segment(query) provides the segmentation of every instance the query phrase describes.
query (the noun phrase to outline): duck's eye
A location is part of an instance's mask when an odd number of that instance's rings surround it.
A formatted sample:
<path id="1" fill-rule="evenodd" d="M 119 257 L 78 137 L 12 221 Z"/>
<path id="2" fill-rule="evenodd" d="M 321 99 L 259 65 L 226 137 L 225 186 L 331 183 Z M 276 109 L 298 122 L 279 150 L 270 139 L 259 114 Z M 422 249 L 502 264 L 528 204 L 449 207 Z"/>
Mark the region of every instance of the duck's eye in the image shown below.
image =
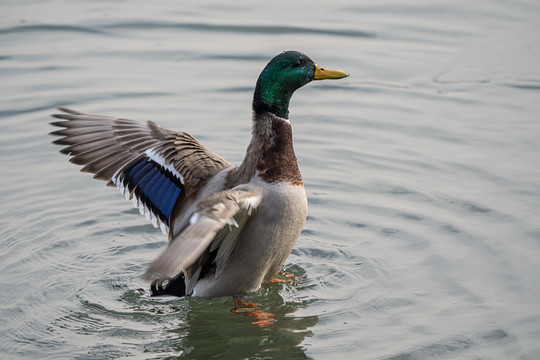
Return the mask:
<path id="1" fill-rule="evenodd" d="M 297 61 L 296 61 L 291 65 L 295 68 L 297 68 L 302 66 L 302 62 L 299 60 Z"/>

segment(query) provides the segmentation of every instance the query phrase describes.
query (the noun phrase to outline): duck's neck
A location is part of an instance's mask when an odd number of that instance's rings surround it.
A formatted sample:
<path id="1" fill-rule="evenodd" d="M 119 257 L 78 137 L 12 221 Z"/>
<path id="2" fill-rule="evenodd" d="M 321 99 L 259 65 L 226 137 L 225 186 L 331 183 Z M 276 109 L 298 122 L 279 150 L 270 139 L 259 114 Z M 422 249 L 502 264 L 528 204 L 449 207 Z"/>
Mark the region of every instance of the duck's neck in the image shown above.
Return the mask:
<path id="1" fill-rule="evenodd" d="M 273 73 L 264 69 L 256 84 L 253 99 L 253 109 L 255 113 L 270 113 L 284 119 L 288 119 L 289 112 L 288 110 L 291 97 L 296 87 L 293 87 L 282 81 L 278 81 Z"/>
<path id="2" fill-rule="evenodd" d="M 256 175 L 263 181 L 269 183 L 283 182 L 299 186 L 303 186 L 302 178 L 298 166 L 296 157 L 294 151 L 292 137 L 292 128 L 288 120 L 270 112 L 260 112 L 254 109 L 253 116 L 253 123 L 252 138 L 247 150 L 246 155 L 243 162 L 238 169 L 237 174 L 237 181 L 242 182 L 246 182 Z"/>

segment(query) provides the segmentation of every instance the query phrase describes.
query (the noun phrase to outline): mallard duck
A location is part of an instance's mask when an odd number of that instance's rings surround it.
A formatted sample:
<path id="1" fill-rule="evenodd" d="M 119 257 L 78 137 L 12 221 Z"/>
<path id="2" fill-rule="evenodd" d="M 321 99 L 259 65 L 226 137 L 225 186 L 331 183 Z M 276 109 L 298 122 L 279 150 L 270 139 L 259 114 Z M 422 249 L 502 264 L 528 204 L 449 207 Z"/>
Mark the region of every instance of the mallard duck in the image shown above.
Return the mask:
<path id="1" fill-rule="evenodd" d="M 88 114 L 65 108 L 58 108 L 63 113 L 51 115 L 62 120 L 50 123 L 63 129 L 50 133 L 61 137 L 53 143 L 66 146 L 59 152 L 71 156 L 70 162 L 84 166 L 81 171 L 95 174 L 94 178 L 107 181 L 107 185 L 118 187 L 121 193 L 150 221 L 168 235 L 169 245 L 150 266 L 144 275 L 145 280 L 152 281 L 151 296 L 161 295 L 213 297 L 246 293 L 259 289 L 262 283 L 270 281 L 279 271 L 292 249 L 305 223 L 308 208 L 306 194 L 293 147 L 291 124 L 288 118 L 289 101 L 294 91 L 314 80 L 345 78 L 350 74 L 343 71 L 326 69 L 317 65 L 306 55 L 296 51 L 288 51 L 275 56 L 267 65 L 258 78 L 253 96 L 252 137 L 241 166 L 235 166 L 205 147 L 188 133 L 169 130 L 151 121 L 143 122 L 107 116 Z"/>

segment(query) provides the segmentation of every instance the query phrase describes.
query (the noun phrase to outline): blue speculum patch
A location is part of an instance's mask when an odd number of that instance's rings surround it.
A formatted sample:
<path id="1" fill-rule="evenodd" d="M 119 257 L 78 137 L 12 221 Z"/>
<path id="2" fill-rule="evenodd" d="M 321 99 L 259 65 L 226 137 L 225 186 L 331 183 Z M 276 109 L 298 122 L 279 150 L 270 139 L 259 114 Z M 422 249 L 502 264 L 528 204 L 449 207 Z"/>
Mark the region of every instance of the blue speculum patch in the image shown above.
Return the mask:
<path id="1" fill-rule="evenodd" d="M 177 199 L 184 188 L 182 182 L 167 169 L 154 161 L 146 158 L 142 158 L 133 162 L 124 172 L 124 175 L 121 181 L 123 186 L 131 193 L 135 196 L 163 221 L 167 224 Z"/>

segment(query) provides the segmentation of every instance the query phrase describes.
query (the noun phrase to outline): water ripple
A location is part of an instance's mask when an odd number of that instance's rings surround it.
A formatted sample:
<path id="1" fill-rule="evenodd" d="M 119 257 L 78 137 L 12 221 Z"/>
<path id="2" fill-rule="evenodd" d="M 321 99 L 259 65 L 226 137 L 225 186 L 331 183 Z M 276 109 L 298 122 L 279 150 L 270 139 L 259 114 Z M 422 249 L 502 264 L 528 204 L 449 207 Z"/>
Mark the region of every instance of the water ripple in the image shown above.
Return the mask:
<path id="1" fill-rule="evenodd" d="M 519 89 L 524 90 L 531 90 L 536 91 L 540 90 L 540 81 L 534 80 L 530 80 L 526 81 L 516 82 L 511 82 L 504 84 L 505 86 Z"/>
<path id="2" fill-rule="evenodd" d="M 71 25 L 49 24 L 41 24 L 39 25 L 23 25 L 0 29 L 0 34 L 12 34 L 16 33 L 39 32 L 49 32 L 72 33 L 82 33 L 103 35 L 108 34 L 101 30 L 89 27 Z"/>
<path id="3" fill-rule="evenodd" d="M 140 22 L 127 22 L 104 25 L 103 28 L 114 29 L 176 29 L 200 31 L 217 32 L 251 33 L 264 34 L 268 35 L 273 34 L 279 35 L 286 34 L 299 34 L 324 35 L 346 37 L 375 38 L 374 33 L 351 29 L 342 29 L 314 28 L 294 26 L 266 25 L 246 25 L 195 23 L 156 22 Z"/>
<path id="4" fill-rule="evenodd" d="M 484 346 L 488 343 L 493 342 L 512 341 L 509 335 L 502 329 L 496 329 L 485 333 L 481 333 L 470 336 L 464 335 L 455 336 L 435 343 L 385 358 L 385 360 L 397 360 L 420 359 L 429 359 L 443 357 L 459 357 L 459 354 L 469 349 L 480 346 Z"/>

